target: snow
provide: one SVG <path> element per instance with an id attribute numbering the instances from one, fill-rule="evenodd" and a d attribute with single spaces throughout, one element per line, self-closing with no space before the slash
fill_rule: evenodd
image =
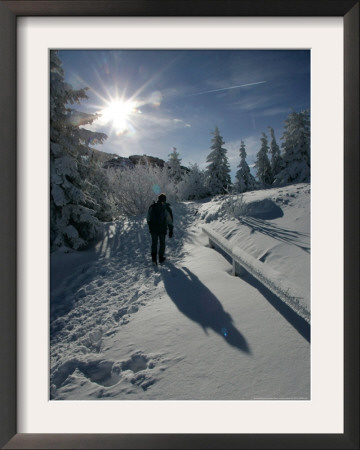
<path id="1" fill-rule="evenodd" d="M 210 247 L 208 236 L 202 229 L 205 225 L 219 235 L 231 247 L 261 267 L 273 283 L 280 285 L 282 279 L 297 292 L 303 306 L 310 314 L 310 185 L 305 183 L 245 193 L 240 201 L 249 207 L 241 210 L 247 215 L 233 217 L 229 198 L 224 196 L 209 200 L 185 202 L 172 205 L 174 214 L 174 237 L 167 240 L 167 261 L 157 268 L 152 265 L 150 255 L 150 237 L 144 215 L 105 224 L 103 238 L 86 250 L 65 252 L 63 248 L 51 255 L 51 348 L 50 368 L 52 400 L 211 400 L 310 399 L 310 324 L 248 273 L 234 277 L 231 261 L 221 252 Z"/>
<path id="2" fill-rule="evenodd" d="M 247 272 L 251 276 L 258 280 L 263 286 L 267 288 L 294 311 L 310 323 L 309 300 L 303 298 L 299 293 L 281 274 L 262 262 L 257 260 L 237 246 L 231 247 L 227 240 L 207 226 L 203 226 L 203 230 L 209 237 L 209 243 L 212 248 L 217 248 L 223 251 L 226 257 L 230 258 L 233 268 L 233 275 L 243 275 Z"/>

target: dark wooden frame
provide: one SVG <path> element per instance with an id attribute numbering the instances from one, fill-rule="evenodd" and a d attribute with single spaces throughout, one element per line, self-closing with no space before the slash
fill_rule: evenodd
<path id="1" fill-rule="evenodd" d="M 118 448 L 187 448 L 226 449 L 234 448 L 269 449 L 359 449 L 359 213 L 359 0 L 71 0 L 21 0 L 0 1 L 0 203 L 2 212 L 0 224 L 0 445 L 4 448 L 99 448 L 103 449 Z M 344 308 L 345 313 L 344 334 L 345 343 L 344 380 L 344 418 L 345 430 L 343 434 L 214 434 L 41 434 L 17 434 L 16 417 L 16 293 L 17 289 L 16 262 L 16 179 L 16 20 L 18 16 L 255 16 L 328 16 L 340 16 L 344 18 L 344 99 L 345 103 L 344 176 L 344 224 L 345 228 L 344 249 L 345 254 L 344 269 Z"/>

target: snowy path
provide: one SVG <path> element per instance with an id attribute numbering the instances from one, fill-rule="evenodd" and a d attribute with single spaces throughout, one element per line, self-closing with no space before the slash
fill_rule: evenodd
<path id="1" fill-rule="evenodd" d="M 231 275 L 231 266 L 225 258 L 207 245 L 207 238 L 201 230 L 201 222 L 195 213 L 198 204 L 189 202 L 175 206 L 175 225 L 174 238 L 167 241 L 169 259 L 165 265 L 154 271 L 149 260 L 149 236 L 144 219 L 111 224 L 104 238 L 96 247 L 82 254 L 52 255 L 52 305 L 51 378 L 53 399 L 188 400 L 306 399 L 310 398 L 310 356 L 309 329 L 269 293 L 249 277 L 242 279 Z"/>

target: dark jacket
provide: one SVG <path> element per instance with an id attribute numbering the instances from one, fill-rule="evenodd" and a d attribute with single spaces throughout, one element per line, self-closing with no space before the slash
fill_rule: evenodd
<path id="1" fill-rule="evenodd" d="M 152 204 L 149 208 L 147 217 L 147 221 L 149 228 L 150 233 L 166 234 L 168 228 L 171 232 L 173 229 L 173 214 L 169 203 L 162 203 L 159 201 Z"/>

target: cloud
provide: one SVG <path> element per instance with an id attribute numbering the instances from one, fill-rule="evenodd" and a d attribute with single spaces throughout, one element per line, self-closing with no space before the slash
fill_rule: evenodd
<path id="1" fill-rule="evenodd" d="M 190 128 L 191 126 L 191 124 L 184 122 L 184 120 L 176 118 L 173 119 L 174 123 L 181 125 L 186 128 Z"/>

